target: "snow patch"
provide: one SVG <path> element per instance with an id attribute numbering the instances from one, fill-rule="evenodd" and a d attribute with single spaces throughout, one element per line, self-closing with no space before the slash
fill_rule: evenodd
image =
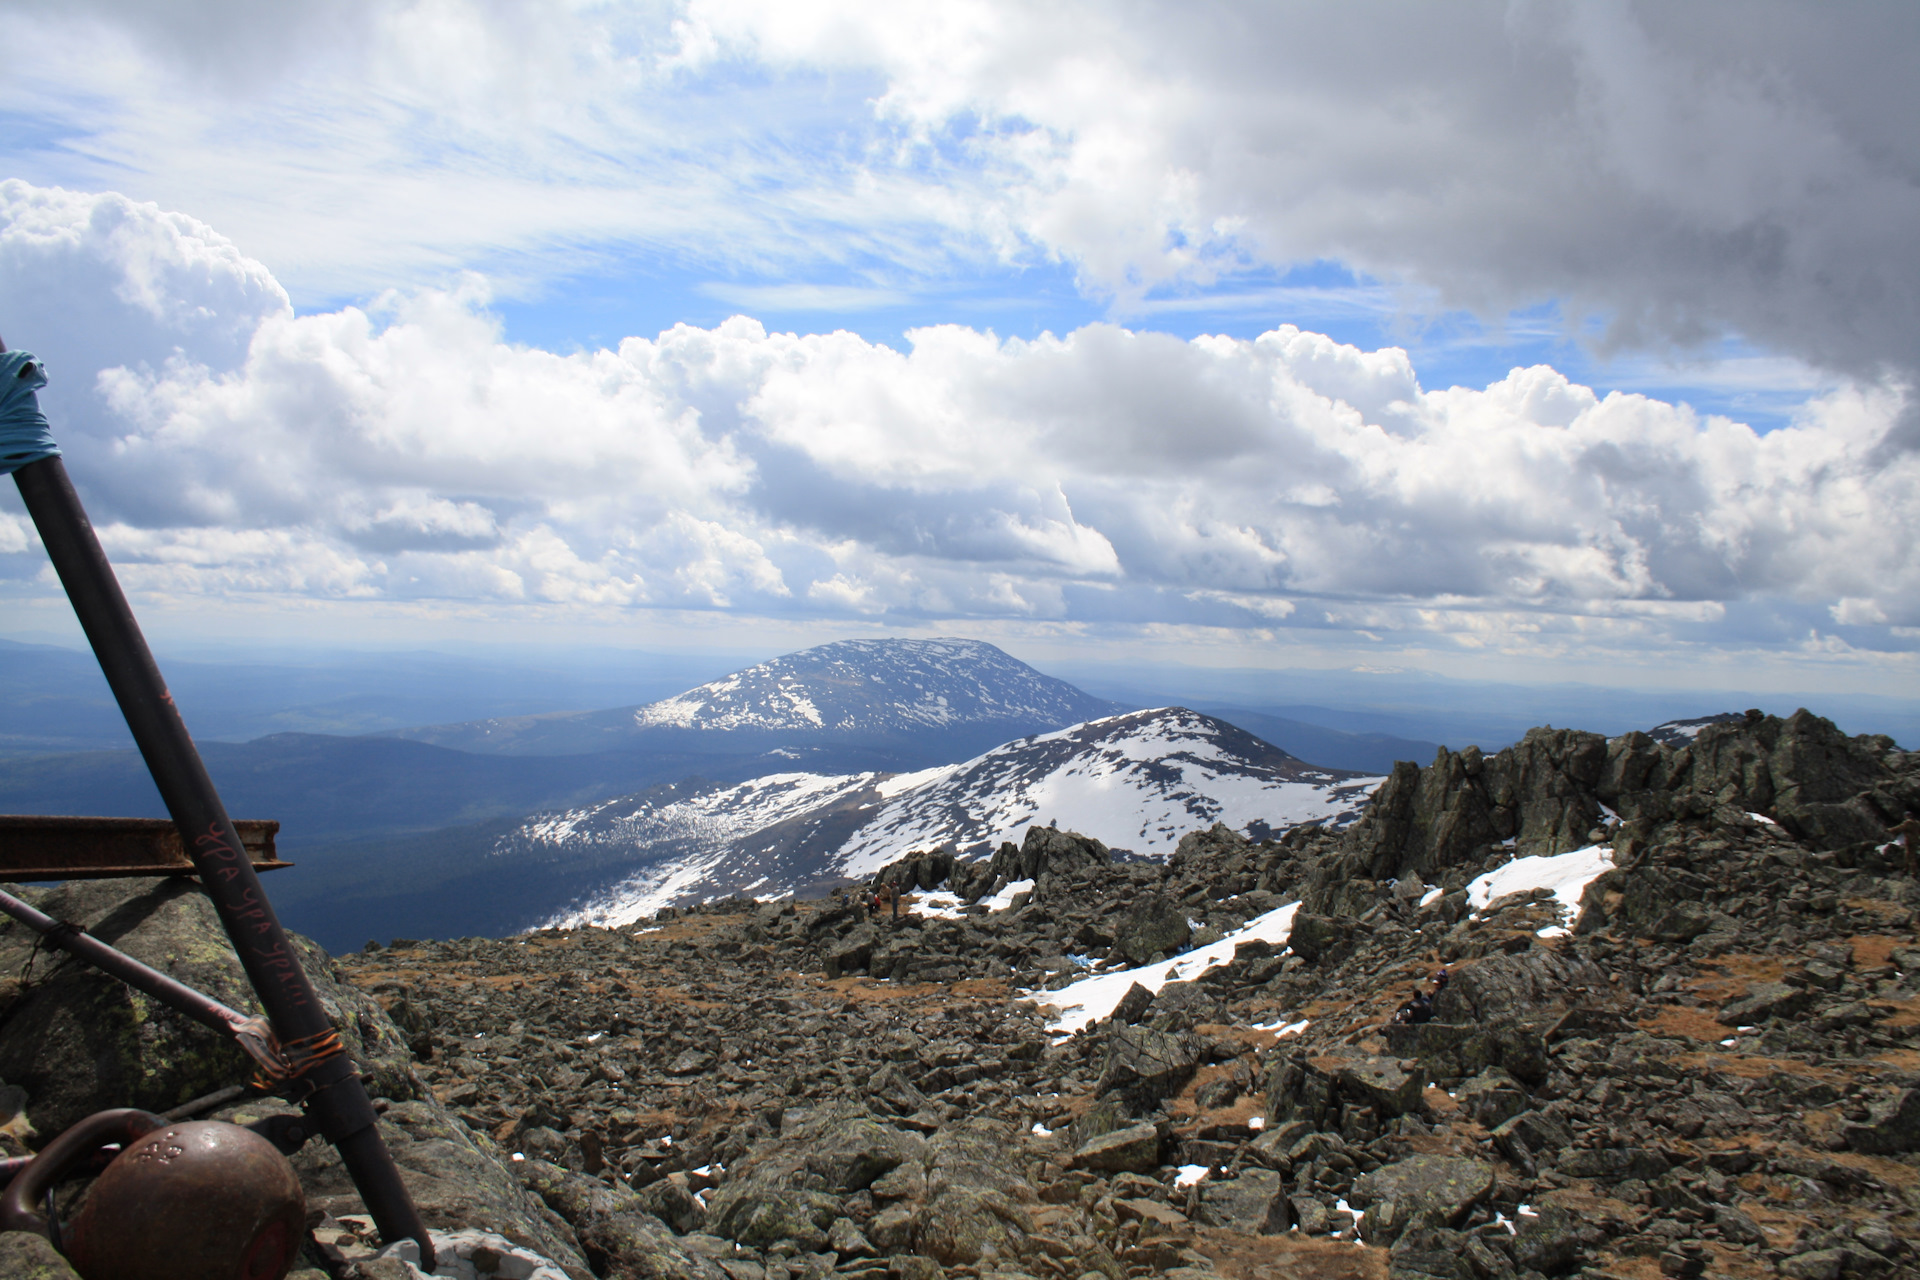
<path id="1" fill-rule="evenodd" d="M 1019 998 L 1053 1010 L 1048 1026 L 1057 1035 L 1071 1035 L 1110 1015 L 1126 991 L 1136 982 L 1156 994 L 1169 981 L 1189 981 L 1232 960 L 1235 948 L 1244 941 L 1262 940 L 1277 948 L 1285 945 L 1300 903 L 1296 902 L 1263 914 L 1236 931 L 1207 946 L 1190 951 L 1166 965 L 1155 964 L 1088 977 L 1055 991 L 1030 993 Z"/>
<path id="2" fill-rule="evenodd" d="M 1483 910 L 1494 901 L 1511 893 L 1548 888 L 1562 908 L 1570 913 L 1577 911 L 1580 898 L 1589 884 L 1614 866 L 1612 850 L 1606 846 L 1595 845 L 1556 855 L 1519 858 L 1473 880 L 1468 887 L 1469 902 L 1476 912 Z"/>

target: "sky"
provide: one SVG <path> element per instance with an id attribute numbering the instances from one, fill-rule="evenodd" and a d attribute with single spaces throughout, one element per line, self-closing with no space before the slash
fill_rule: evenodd
<path id="1" fill-rule="evenodd" d="M 780 647 L 872 634 L 979 636 L 1027 657 L 1920 696 L 1920 232 L 1920 9 L 1910 4 L 1712 3 L 1113 3 L 361 0 L 0 0 L 19 57 L 0 86 L 0 336 L 48 362 L 45 405 L 92 518 L 148 629 L 177 638 Z M 0 496 L 0 631 L 45 635 L 72 626 L 31 527 L 11 492 Z"/>

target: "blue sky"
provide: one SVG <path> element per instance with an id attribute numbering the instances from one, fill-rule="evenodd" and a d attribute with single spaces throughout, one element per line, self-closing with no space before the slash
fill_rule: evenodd
<path id="1" fill-rule="evenodd" d="M 1069 4 L 817 2 L 247 4 L 0 1 L 35 56 L 0 89 L 0 332 L 52 362 L 48 405 L 110 552 L 156 626 L 244 634 L 692 646 L 717 633 L 769 646 L 883 631 L 979 635 L 1021 650 L 1250 668 L 1385 666 L 1464 677 L 1914 691 L 1920 607 L 1914 370 L 1920 367 L 1920 160 L 1913 7 L 1863 4 L 1835 25 L 1813 4 Z M 24 631 L 52 628 L 62 607 L 12 498 L 0 504 L 0 588 Z"/>

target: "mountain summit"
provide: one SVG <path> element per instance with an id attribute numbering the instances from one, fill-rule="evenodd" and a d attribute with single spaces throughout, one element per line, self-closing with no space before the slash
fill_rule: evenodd
<path id="1" fill-rule="evenodd" d="M 965 725 L 1031 724 L 1062 728 L 1111 711 L 1114 706 L 1016 660 L 990 643 L 963 639 L 841 641 L 786 655 L 635 710 L 633 720 L 639 729 L 758 730 L 785 733 L 819 731 L 862 735 L 916 733 Z"/>
<path id="2" fill-rule="evenodd" d="M 651 704 L 600 711 L 495 719 L 405 731 L 402 736 L 463 750 L 497 754 L 552 755 L 606 752 L 670 752 L 693 757 L 769 757 L 762 772 L 799 767 L 828 772 L 912 769 L 962 760 L 1011 739 L 1073 725 L 1124 709 L 1041 673 L 986 642 L 962 639 L 871 639 L 841 641 L 787 654 Z"/>

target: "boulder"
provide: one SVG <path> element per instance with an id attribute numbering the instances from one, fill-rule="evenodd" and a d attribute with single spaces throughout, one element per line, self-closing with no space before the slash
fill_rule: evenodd
<path id="1" fill-rule="evenodd" d="M 1142 1020 L 1155 1000 L 1155 993 L 1138 982 L 1133 982 L 1116 1004 L 1111 1016 L 1117 1022 L 1129 1025 L 1137 1024 Z"/>
<path id="2" fill-rule="evenodd" d="M 10 1280 L 79 1280 L 78 1275 L 45 1238 L 28 1232 L 8 1232 L 0 1235 L 0 1276 Z"/>
<path id="3" fill-rule="evenodd" d="M 379 1131 L 426 1226 L 438 1230 L 478 1229 L 492 1232 L 551 1259 L 570 1271 L 584 1272 L 587 1264 L 567 1223 L 502 1165 L 498 1148 L 428 1100 L 393 1104 L 379 1120 Z M 319 1211 L 337 1217 L 368 1212 L 334 1148 L 316 1141 L 307 1143 L 292 1159 L 302 1182 L 309 1212 Z M 215 1117 L 245 1124 L 272 1115 L 293 1115 L 295 1110 L 274 1099 L 263 1099 L 217 1113 Z M 513 1163 L 514 1171 L 543 1162 L 526 1161 Z"/>
<path id="4" fill-rule="evenodd" d="M 1491 956 L 1453 970 L 1448 984 L 1434 1000 L 1435 1022 L 1484 1025 L 1561 1012 L 1590 992 L 1608 990 L 1606 976 L 1596 965 L 1550 948 L 1533 947 L 1522 953 Z"/>
<path id="5" fill-rule="evenodd" d="M 1277 1220 L 1277 1232 L 1286 1231 L 1288 1212 L 1284 1183 L 1280 1173 L 1256 1167 L 1246 1167 L 1234 1178 L 1205 1179 L 1199 1184 L 1200 1218 L 1204 1224 L 1253 1233 L 1271 1233 Z"/>
<path id="6" fill-rule="evenodd" d="M 26 1090 L 33 1129 L 48 1139 L 95 1110 L 127 1106 L 160 1112 L 252 1077 L 255 1065 L 230 1040 L 78 960 L 42 961 L 31 986 L 10 985 L 1 1010 L 7 1033 L 0 1037 L 0 1079 Z M 209 899 L 188 879 L 73 880 L 49 890 L 21 887 L 10 890 L 46 914 L 84 927 L 92 936 L 248 1015 L 262 1012 Z M 375 1096 L 407 1101 L 419 1097 L 408 1040 L 370 995 L 339 980 L 327 952 L 302 937 L 289 936 L 326 1013 L 357 1063 L 372 1077 L 367 1088 Z M 0 974 L 22 974 L 40 935 L 9 918 L 0 918 Z"/>
<path id="7" fill-rule="evenodd" d="M 1562 1151 L 1557 1161 L 1557 1169 L 1565 1176 L 1607 1182 L 1630 1180 L 1650 1181 L 1667 1172 L 1668 1162 L 1659 1152 L 1640 1148 L 1597 1148 Z"/>
<path id="8" fill-rule="evenodd" d="M 1341 1092 L 1361 1105 L 1370 1106 L 1383 1118 L 1418 1112 L 1428 1079 L 1417 1063 L 1403 1065 L 1401 1061 L 1388 1058 L 1370 1057 L 1346 1064 L 1340 1068 L 1337 1080 Z"/>
<path id="9" fill-rule="evenodd" d="M 1095 1090 L 1100 1094 L 1119 1093 L 1138 1109 L 1180 1093 L 1200 1065 L 1202 1054 L 1200 1041 L 1190 1034 L 1166 1032 L 1143 1026 L 1113 1026 L 1107 1034 L 1108 1053 Z"/>
<path id="10" fill-rule="evenodd" d="M 1223 1023 L 1227 1018 L 1226 1010 L 1208 988 L 1197 982 L 1168 982 L 1153 998 L 1149 1020 L 1156 1028 L 1177 1031 L 1190 1030 L 1197 1025 Z"/>
<path id="11" fill-rule="evenodd" d="M 1544 1034 L 1530 1025 L 1489 1025 L 1431 1022 L 1423 1024 L 1390 1025 L 1385 1029 L 1388 1050 L 1402 1058 L 1418 1058 L 1433 1078 L 1465 1077 L 1496 1068 L 1529 1085 L 1535 1085 L 1545 1080 L 1550 1063 Z"/>
<path id="12" fill-rule="evenodd" d="M 1346 943 L 1352 933 L 1351 923 L 1335 918 L 1303 911 L 1295 915 L 1287 942 L 1294 953 L 1311 963 L 1316 963 Z"/>
<path id="13" fill-rule="evenodd" d="M 847 973 L 866 968 L 875 948 L 880 940 L 878 930 L 870 923 L 862 923 L 827 948 L 824 959 L 826 975 L 829 979 L 836 979 Z"/>
<path id="14" fill-rule="evenodd" d="M 1092 1138 L 1077 1149 L 1072 1158 L 1073 1167 L 1105 1172 L 1150 1172 L 1159 1166 L 1162 1141 L 1159 1131 L 1153 1124 L 1140 1124 L 1105 1133 Z"/>
<path id="15" fill-rule="evenodd" d="M 925 1197 L 912 1213 L 912 1249 L 947 1266 L 972 1265 L 987 1257 L 1012 1259 L 1024 1252 L 1033 1227 L 1029 1209 L 1039 1198 L 1017 1167 L 1018 1137 L 1006 1126 L 987 1121 L 972 1121 L 946 1128 L 929 1140 L 925 1158 L 927 1177 Z"/>
<path id="16" fill-rule="evenodd" d="M 1721 1023 L 1728 1026 L 1752 1025 L 1773 1017 L 1794 1017 L 1806 1011 L 1813 1004 L 1813 994 L 1806 989 L 1779 982 L 1759 982 L 1749 984 L 1746 994 L 1723 1007 L 1718 1017 Z"/>
<path id="17" fill-rule="evenodd" d="M 1158 892 L 1145 894 L 1127 912 L 1116 929 L 1116 947 L 1136 966 L 1145 964 L 1157 954 L 1174 955 L 1186 949 L 1191 936 L 1191 928 L 1185 908 Z"/>
<path id="18" fill-rule="evenodd" d="M 883 1176 L 908 1161 L 919 1161 L 925 1152 L 925 1141 L 918 1134 L 908 1133 L 869 1119 L 857 1118 L 835 1125 L 808 1146 L 805 1156 L 805 1169 L 823 1179 L 827 1190 L 835 1194 L 848 1194 L 866 1189 Z"/>
<path id="19" fill-rule="evenodd" d="M 1391 1215 L 1378 1215 L 1378 1222 L 1389 1223 L 1390 1238 L 1396 1238 L 1411 1226 L 1453 1227 L 1463 1220 L 1472 1207 L 1494 1190 L 1495 1174 L 1492 1165 L 1475 1159 L 1417 1154 L 1358 1177 L 1347 1199 L 1360 1208 L 1386 1203 L 1395 1206 Z M 1371 1226 L 1377 1218 L 1371 1211 L 1366 1221 Z"/>
<path id="20" fill-rule="evenodd" d="M 1886 1155 L 1920 1150 L 1920 1089 L 1903 1088 L 1892 1094 L 1874 1100 L 1869 1107 L 1866 1121 L 1845 1123 L 1840 1134 L 1849 1148 L 1865 1154 Z"/>

